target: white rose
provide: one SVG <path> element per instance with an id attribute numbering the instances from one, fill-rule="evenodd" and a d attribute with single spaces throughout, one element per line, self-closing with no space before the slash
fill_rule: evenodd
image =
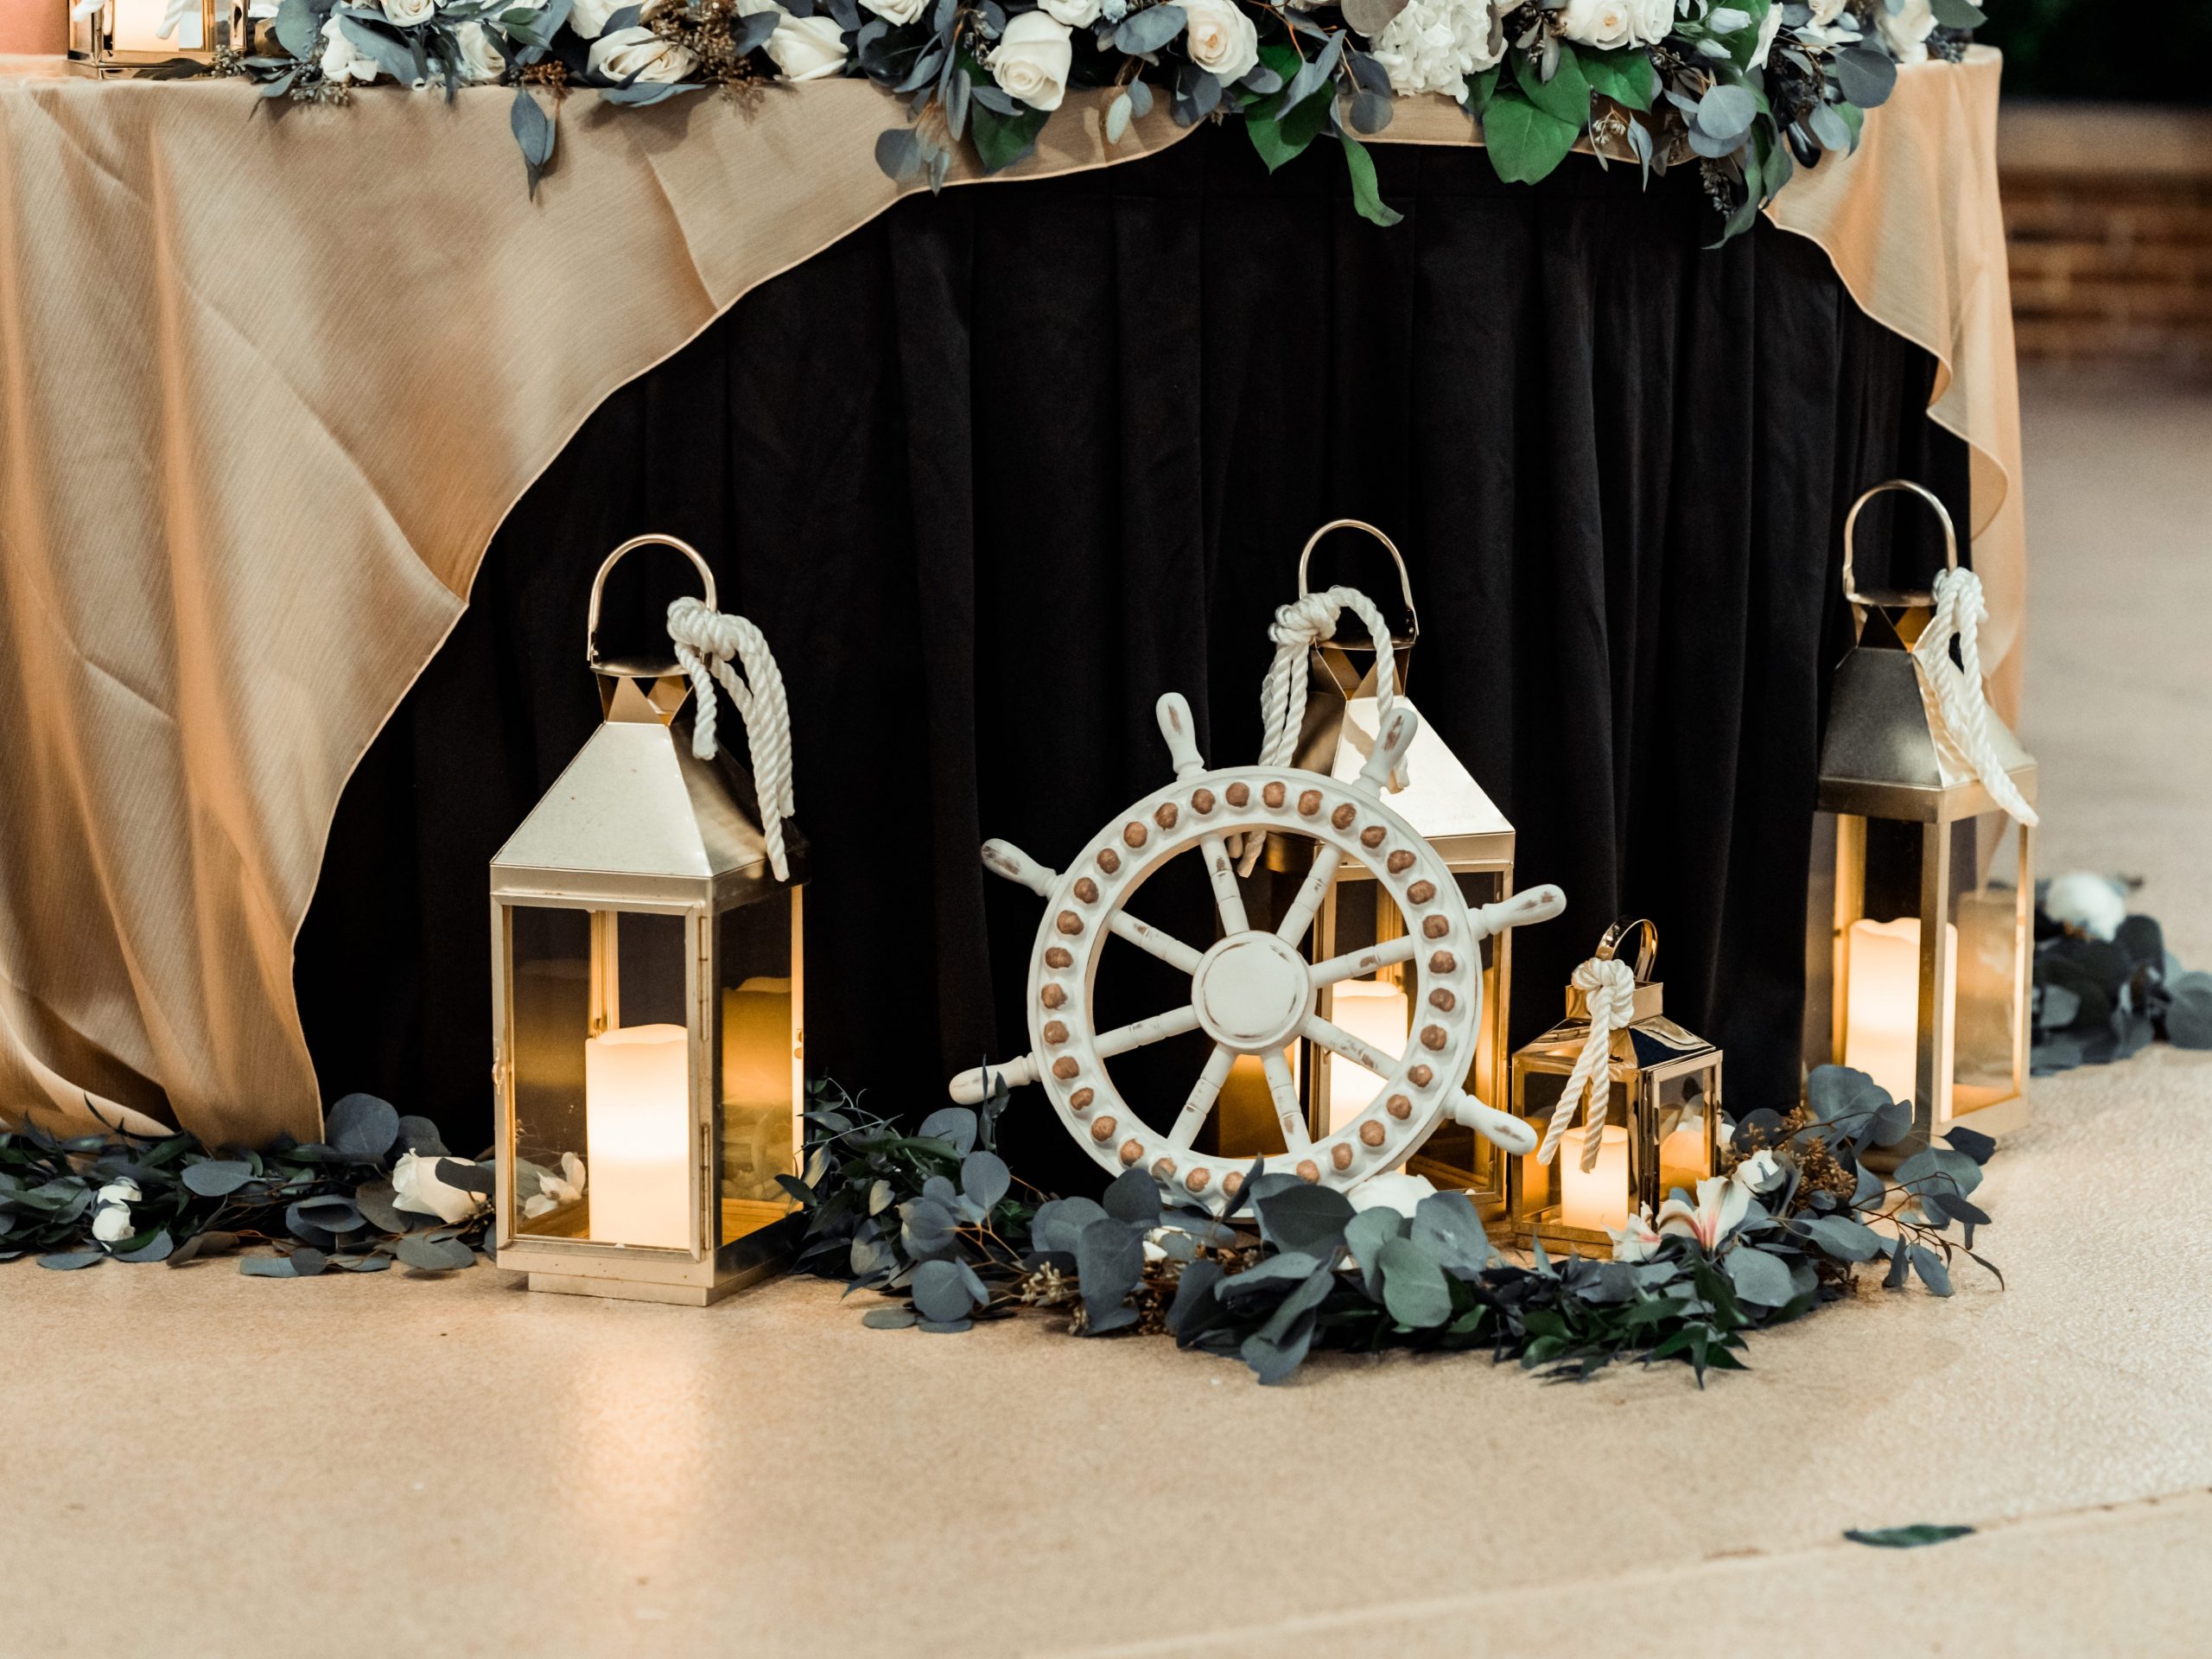
<path id="1" fill-rule="evenodd" d="M 1192 61 L 1226 86 L 1243 79 L 1258 62 L 1256 29 L 1248 14 L 1232 0 L 1174 0 L 1185 10 L 1186 49 Z"/>
<path id="2" fill-rule="evenodd" d="M 1929 57 L 1925 41 L 1936 27 L 1931 0 L 1883 0 L 1875 11 L 1878 29 L 1895 60 L 1901 64 L 1920 63 Z"/>
<path id="3" fill-rule="evenodd" d="M 461 81 L 471 83 L 484 83 L 497 80 L 504 71 L 505 61 L 489 28 L 480 22 L 464 22 L 453 29 L 460 59 L 456 66 Z"/>
<path id="4" fill-rule="evenodd" d="M 358 50 L 340 29 L 341 20 L 334 15 L 325 22 L 321 32 L 325 43 L 319 64 L 327 80 L 369 82 L 379 73 L 375 60 Z"/>
<path id="5" fill-rule="evenodd" d="M 2077 870 L 2053 878 L 2044 896 L 2043 909 L 2052 920 L 2101 940 L 2111 942 L 2127 914 L 2126 897 L 2121 887 L 2107 876 Z"/>
<path id="6" fill-rule="evenodd" d="M 627 5 L 638 3 L 638 0 L 575 0 L 568 18 L 568 26 L 578 37 L 588 41 L 598 39 L 613 13 Z"/>
<path id="7" fill-rule="evenodd" d="M 930 6 L 931 0 L 861 0 L 867 9 L 895 25 L 902 25 L 916 22 Z"/>
<path id="8" fill-rule="evenodd" d="M 1410 0 L 1372 41 L 1372 54 L 1384 68 L 1395 93 L 1404 97 L 1430 92 L 1445 93 L 1457 101 L 1465 99 L 1466 76 L 1494 67 L 1502 56 L 1503 37 L 1493 50 L 1493 10 L 1490 0 Z"/>
<path id="9" fill-rule="evenodd" d="M 1762 19 L 1760 30 L 1750 64 L 1751 67 L 1764 68 L 1766 65 L 1782 20 L 1782 0 L 1774 0 Z"/>
<path id="10" fill-rule="evenodd" d="M 1675 0 L 1627 0 L 1635 44 L 1649 46 L 1662 42 L 1673 31 L 1677 10 Z M 1780 0 L 1776 0 L 1773 10 L 1778 18 Z"/>
<path id="11" fill-rule="evenodd" d="M 140 1202 L 143 1194 L 135 1180 L 126 1177 L 118 1179 L 101 1187 L 95 1194 L 95 1203 L 103 1205 L 113 1204 L 128 1205 Z"/>
<path id="12" fill-rule="evenodd" d="M 1103 0 L 1040 0 L 1041 9 L 1058 21 L 1073 28 L 1087 27 L 1098 21 L 1103 8 Z"/>
<path id="13" fill-rule="evenodd" d="M 1824 28 L 1835 22 L 1844 8 L 1847 0 L 1810 0 L 1811 23 Z"/>
<path id="14" fill-rule="evenodd" d="M 1070 27 L 1044 11 L 1029 11 L 1018 16 L 1008 23 L 989 60 L 989 68 L 999 86 L 1009 95 L 1037 110 L 1055 111 L 1063 101 L 1072 58 Z"/>
<path id="15" fill-rule="evenodd" d="M 419 1214 L 432 1215 L 448 1224 L 465 1220 L 486 1202 L 484 1196 L 451 1185 L 438 1177 L 437 1166 L 443 1154 L 421 1156 L 411 1152 L 403 1154 L 396 1163 L 391 1176 L 397 1207 Z M 473 1166 L 473 1160 L 452 1159 L 454 1163 Z"/>
<path id="16" fill-rule="evenodd" d="M 661 84 L 678 81 L 697 64 L 696 55 L 687 48 L 664 39 L 641 25 L 633 25 L 601 35 L 590 48 L 587 62 L 592 71 L 618 82 Z"/>
<path id="17" fill-rule="evenodd" d="M 131 1238 L 137 1230 L 134 1225 L 127 1205 L 118 1203 L 103 1205 L 95 1211 L 92 1225 L 93 1238 L 103 1243 L 111 1245 Z"/>
<path id="18" fill-rule="evenodd" d="M 1559 15 L 1566 38 L 1601 49 L 1613 49 L 1635 43 L 1635 23 L 1628 0 L 1569 0 Z"/>
<path id="19" fill-rule="evenodd" d="M 836 20 L 824 16 L 798 18 L 785 15 L 764 48 L 785 79 L 798 82 L 836 77 L 842 73 L 849 53 Z"/>
<path id="20" fill-rule="evenodd" d="M 1372 1175 L 1349 1191 L 1345 1195 L 1356 1211 L 1376 1208 L 1388 1209 L 1410 1219 L 1419 1203 L 1437 1191 L 1428 1179 L 1399 1170 Z"/>
<path id="21" fill-rule="evenodd" d="M 382 9 L 387 20 L 397 27 L 410 27 L 428 22 L 435 14 L 438 0 L 382 0 Z"/>

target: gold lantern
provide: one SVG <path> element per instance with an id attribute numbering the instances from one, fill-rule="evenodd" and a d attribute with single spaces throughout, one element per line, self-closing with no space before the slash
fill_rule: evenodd
<path id="1" fill-rule="evenodd" d="M 1654 1211 L 1677 1188 L 1694 1194 L 1698 1181 L 1717 1173 L 1717 1126 L 1722 1103 L 1722 1051 L 1664 1016 L 1662 984 L 1651 978 L 1657 944 L 1656 929 L 1647 920 L 1622 920 L 1609 929 L 1568 991 L 1566 1019 L 1511 1057 L 1510 1112 L 1529 1122 L 1538 1137 L 1538 1152 L 1503 1160 L 1509 1166 L 1509 1220 L 1516 1238 L 1609 1251 L 1608 1229 L 1619 1230 L 1641 1206 Z M 1582 1104 L 1578 1122 L 1553 1135 L 1553 1121 L 1593 1036 L 1593 996 L 1605 996 L 1606 973 L 1630 932 L 1641 935 L 1633 975 L 1616 969 L 1609 979 L 1626 993 L 1605 1009 L 1602 1054 L 1585 1067 L 1591 1101 L 1604 1100 L 1602 1114 Z M 1599 1145 L 1595 1160 L 1586 1169 L 1585 1145 L 1594 1134 Z M 1548 1141 L 1554 1154 L 1548 1162 L 1540 1155 Z"/>
<path id="2" fill-rule="evenodd" d="M 1396 565 L 1403 622 L 1366 646 L 1348 648 L 1331 639 L 1311 649 L 1306 702 L 1294 764 L 1347 781 L 1357 778 L 1377 741 L 1376 665 L 1373 652 L 1391 652 L 1397 707 L 1414 707 L 1403 688 L 1419 624 L 1405 562 L 1387 535 L 1360 520 L 1336 519 L 1316 531 L 1300 556 L 1299 598 L 1307 599 L 1309 560 L 1322 537 L 1340 528 L 1363 531 L 1381 543 Z M 1444 858 L 1470 908 L 1492 904 L 1512 894 L 1516 831 L 1430 723 L 1423 720 L 1386 799 Z M 1425 996 L 1422 957 L 1325 987 L 1319 995 L 1319 1015 L 1386 1053 L 1401 1052 Z M 1406 920 L 1370 869 L 1345 859 L 1323 897 L 1308 946 L 1317 962 L 1403 938 Z M 1444 1186 L 1468 1190 L 1479 1210 L 1496 1215 L 1506 1200 L 1503 1155 L 1487 1141 L 1447 1119 L 1405 1166 Z M 1311 1135 L 1318 1140 L 1367 1109 L 1380 1084 L 1374 1073 L 1303 1039 L 1292 1055 Z M 1511 934 L 1503 929 L 1481 944 L 1484 1007 L 1476 1056 L 1462 1086 L 1484 1103 L 1498 1103 L 1506 1093 Z M 1270 836 L 1262 855 L 1265 880 L 1249 884 L 1257 916 L 1287 914 L 1305 880 L 1313 843 Z M 1249 1109 L 1239 1113 L 1236 1095 L 1224 1093 L 1225 1125 L 1242 1118 L 1264 1135 L 1274 1117 L 1262 1081 L 1247 1077 Z"/>
<path id="3" fill-rule="evenodd" d="M 677 721 L 689 687 L 672 655 L 609 659 L 598 646 L 600 598 L 609 569 L 632 549 L 654 542 L 678 549 L 697 567 L 711 612 L 715 584 L 702 558 L 685 543 L 659 536 L 633 539 L 609 555 L 593 584 L 587 658 L 599 681 L 605 721 L 491 863 L 496 1084 L 499 1099 L 498 1264 L 528 1273 L 531 1288 L 702 1306 L 771 1272 L 793 1240 L 795 1203 L 775 1178 L 795 1173 L 803 1082 L 803 843 L 787 848 L 791 880 L 777 880 L 753 785 L 722 747 L 709 762 L 693 753 L 689 720 Z"/>
<path id="4" fill-rule="evenodd" d="M 1974 634 L 1980 604 L 1978 578 L 1959 569 L 1955 530 L 1941 502 L 1921 486 L 1900 480 L 1880 484 L 1855 503 L 1846 523 L 1843 579 L 1858 637 L 1835 672 L 1821 755 L 1808 945 L 1808 1064 L 1841 1063 L 1867 1073 L 1895 1098 L 1915 1102 L 1914 1147 L 1965 1122 L 1983 1133 L 2000 1134 L 2025 1122 L 2037 764 L 1986 703 Z M 1854 580 L 1852 529 L 1866 500 L 1885 491 L 1908 491 L 1934 508 L 1944 531 L 1947 567 L 1932 591 L 1860 591 Z"/>
<path id="5" fill-rule="evenodd" d="M 86 10 L 67 0 L 50 0 L 68 8 L 68 59 L 73 66 L 86 73 L 113 76 L 182 59 L 209 63 L 218 46 L 234 44 L 245 50 L 258 21 L 249 16 L 246 0 L 103 0 Z"/>

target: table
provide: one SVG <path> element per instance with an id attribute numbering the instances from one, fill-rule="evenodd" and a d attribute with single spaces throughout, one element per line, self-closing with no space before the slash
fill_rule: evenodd
<path id="1" fill-rule="evenodd" d="M 346 964 L 333 1015 L 318 919 L 301 947 L 312 1051 L 292 998 L 292 934 L 308 911 L 344 783 L 475 592 L 561 611 L 575 547 L 506 578 L 480 551 L 535 478 L 506 543 L 597 533 L 641 480 L 724 472 L 745 512 L 639 493 L 630 501 L 726 530 L 734 592 L 797 663 L 855 664 L 800 712 L 802 818 L 819 845 L 890 875 L 880 830 L 893 809 L 930 810 L 927 868 L 879 896 L 910 906 L 931 939 L 894 1009 L 817 1006 L 817 1052 L 837 1066 L 841 1022 L 873 1023 L 900 1092 L 990 1046 L 985 968 L 1007 948 L 985 935 L 970 830 L 1049 840 L 1051 811 L 1096 817 L 1048 777 L 975 782 L 963 801 L 918 760 L 961 768 L 1034 717 L 1005 693 L 1033 668 L 1082 670 L 1088 694 L 1065 772 L 1118 801 L 1133 710 L 1203 662 L 1211 737 L 1249 747 L 1249 661 L 1292 549 L 1319 517 L 1362 508 L 1405 532 L 1460 656 L 1424 656 L 1415 690 L 1522 824 L 1525 878 L 1571 871 L 1579 907 L 1521 959 L 1524 987 L 1560 977 L 1618 903 L 1691 864 L 1672 938 L 1684 1014 L 1766 1033 L 1773 1077 L 1791 973 L 1764 915 L 1803 868 L 1775 803 L 1713 796 L 1808 767 L 1839 499 L 1900 467 L 1936 477 L 1982 529 L 1975 557 L 2014 616 L 2019 574 L 2004 550 L 2002 270 L 1974 204 L 1993 204 L 1979 139 L 1997 76 L 1987 59 L 1908 71 L 1859 158 L 1821 173 L 1834 260 L 1854 294 L 1938 349 L 1933 367 L 1860 318 L 1808 242 L 1772 233 L 1704 256 L 1686 179 L 1642 198 L 1627 175 L 1579 162 L 1532 197 L 1508 197 L 1463 147 L 1386 150 L 1385 187 L 1421 210 L 1395 233 L 1353 224 L 1331 177 L 1308 168 L 1252 190 L 1250 162 L 1217 137 L 1141 125 L 1132 167 L 910 205 L 849 237 L 896 196 L 867 157 L 880 99 L 850 82 L 786 89 L 750 118 L 714 102 L 609 119 L 577 99 L 563 118 L 563 170 L 531 207 L 492 102 L 372 98 L 250 130 L 239 87 L 0 79 L 0 594 L 22 716 L 0 732 L 0 1085 L 10 1097 L 124 1104 L 225 1138 L 314 1132 L 317 1085 L 477 1090 L 480 1026 L 442 989 L 476 982 L 475 929 Z M 566 742 L 568 645 L 496 664 L 504 703 L 410 703 L 404 723 L 474 732 L 451 794 L 417 794 L 429 849 L 456 815 L 490 820 Z M 760 282 L 797 265 L 726 320 L 721 458 L 662 430 L 625 454 L 612 426 L 676 395 L 650 380 L 587 420 L 613 389 L 676 352 Z M 907 744 L 866 779 L 839 749 L 858 708 L 892 702 Z M 357 880 L 324 884 L 325 906 L 408 936 L 423 915 Z M 1096 594 L 1126 625 L 1091 639 L 1033 629 L 1040 602 Z M 1148 368 L 1140 374 L 1052 303 L 1071 271 Z M 1014 356 L 929 404 L 980 315 Z M 1078 173 L 1101 159 L 1091 124 L 1061 122 L 1030 174 Z M 1324 345 L 1292 344 L 1324 282 L 1357 297 Z M 748 545 L 833 550 L 842 564 L 756 570 Z M 1825 389 L 1817 430 L 1773 399 L 1793 373 Z M 1457 112 L 1408 110 L 1394 132 L 1419 138 L 1464 136 Z M 1126 464 L 1085 478 L 1055 461 L 1112 436 Z M 712 378 L 722 344 L 670 361 L 671 387 Z M 886 548 L 913 556 L 906 587 L 866 585 Z M 359 1053 L 439 1055 L 435 1085 Z M 1950 452 L 1917 415 L 1930 401 L 1974 442 Z M 1667 432 L 1663 467 L 1605 468 Z M 1743 658 L 1709 676 L 1708 623 Z M 1634 395 L 1594 373 L 1599 361 L 1637 365 Z M 422 862 L 441 890 L 480 858 Z M 823 888 L 823 938 L 857 897 Z M 1077 564 L 1039 556 L 1078 526 Z M 577 458 L 612 442 L 619 480 Z M 1731 477 L 1726 500 L 1669 484 Z M 834 386 L 849 420 L 819 419 Z"/>

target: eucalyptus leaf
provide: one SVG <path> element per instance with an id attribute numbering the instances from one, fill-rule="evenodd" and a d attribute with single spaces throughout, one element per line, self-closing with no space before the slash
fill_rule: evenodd
<path id="1" fill-rule="evenodd" d="M 236 1191 L 253 1178 L 250 1166 L 242 1160 L 210 1160 L 186 1166 L 181 1179 L 183 1185 L 196 1195 L 209 1198 L 222 1198 Z"/>
<path id="2" fill-rule="evenodd" d="M 1738 1295 L 1744 1300 L 1770 1308 L 1783 1307 L 1791 1300 L 1794 1294 L 1789 1268 L 1775 1255 L 1745 1244 L 1731 1250 L 1725 1260 L 1730 1281 Z"/>
<path id="3" fill-rule="evenodd" d="M 902 1306 L 882 1306 L 868 1310 L 862 1316 L 861 1323 L 867 1327 L 877 1329 L 903 1329 L 913 1326 L 917 1321 L 917 1315 L 913 1310 Z"/>
<path id="4" fill-rule="evenodd" d="M 960 1268 L 950 1261 L 923 1262 L 917 1269 L 910 1295 L 915 1308 L 923 1319 L 948 1324 L 968 1318 L 976 1304 Z"/>
<path id="5" fill-rule="evenodd" d="M 358 1093 L 346 1095 L 334 1103 L 325 1114 L 325 1141 L 341 1155 L 363 1161 L 378 1161 L 389 1153 L 400 1134 L 400 1116 L 388 1103 L 372 1096 Z"/>
<path id="6" fill-rule="evenodd" d="M 972 1109 L 962 1105 L 938 1109 L 924 1120 L 918 1129 L 919 1136 L 943 1141 L 951 1147 L 956 1156 L 965 1156 L 976 1145 L 977 1132 L 977 1116 Z"/>
<path id="7" fill-rule="evenodd" d="M 1972 1535 L 1976 1529 L 1972 1526 L 1919 1523 L 1907 1526 L 1866 1530 L 1847 1529 L 1842 1535 L 1850 1541 L 1875 1548 L 1900 1548 L 1924 1547 Z"/>

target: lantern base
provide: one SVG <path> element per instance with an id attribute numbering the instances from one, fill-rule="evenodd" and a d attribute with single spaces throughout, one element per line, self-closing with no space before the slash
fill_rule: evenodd
<path id="1" fill-rule="evenodd" d="M 771 1275 L 778 1264 L 768 1263 L 748 1274 L 738 1275 L 710 1286 L 671 1284 L 532 1271 L 526 1275 L 527 1287 L 531 1291 L 697 1307 L 711 1305 Z"/>

